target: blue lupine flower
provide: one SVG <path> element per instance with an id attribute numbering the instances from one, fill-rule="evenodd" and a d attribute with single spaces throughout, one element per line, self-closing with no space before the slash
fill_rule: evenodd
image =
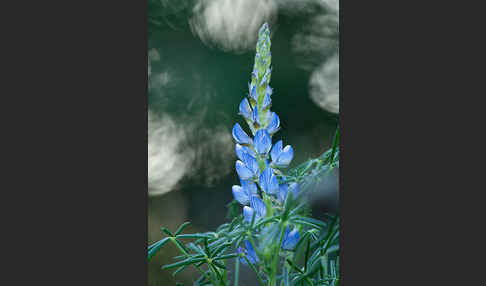
<path id="1" fill-rule="evenodd" d="M 245 255 L 248 260 L 251 264 L 255 264 L 258 263 L 259 260 L 257 255 L 251 244 L 248 240 L 245 240 L 245 248 L 239 247 L 237 250 L 238 253 L 243 254 Z M 246 260 L 242 257 L 240 257 L 240 261 L 245 264 L 247 264 Z"/>
<path id="2" fill-rule="evenodd" d="M 280 127 L 280 120 L 278 116 L 275 112 L 272 112 L 269 124 L 267 127 L 267 132 L 272 135 L 278 131 Z"/>
<path id="3" fill-rule="evenodd" d="M 277 177 L 274 173 L 273 169 L 269 167 L 268 167 L 264 169 L 259 178 L 259 184 L 261 188 L 265 193 L 270 194 L 276 194 L 279 189 L 279 186 Z"/>
<path id="4" fill-rule="evenodd" d="M 251 223 L 252 218 L 255 211 L 253 208 L 246 206 L 244 206 L 243 209 L 243 216 L 244 220 L 248 223 Z M 256 216 L 255 219 L 257 218 Z"/>
<path id="5" fill-rule="evenodd" d="M 267 83 L 267 73 L 265 73 L 260 83 L 259 84 L 261 87 L 262 85 Z"/>
<path id="6" fill-rule="evenodd" d="M 293 182 L 289 184 L 286 183 L 282 184 L 279 185 L 279 189 L 277 195 L 278 201 L 282 203 L 285 202 L 286 199 L 289 191 L 292 192 L 292 193 L 294 200 L 297 196 L 299 192 L 299 187 L 298 183 L 294 182 Z M 284 177 L 283 180 L 285 180 Z"/>
<path id="7" fill-rule="evenodd" d="M 244 205 L 248 205 L 250 202 L 250 197 L 253 195 L 257 194 L 257 188 L 255 183 L 250 181 L 240 180 L 241 182 L 241 186 L 235 185 L 232 186 L 232 192 L 234 197 L 240 204 Z"/>
<path id="8" fill-rule="evenodd" d="M 239 159 L 243 161 L 243 154 L 245 153 L 249 154 L 254 157 L 256 156 L 256 154 L 253 150 L 248 147 L 240 145 L 241 144 L 236 144 L 235 147 L 236 154 Z"/>
<path id="9" fill-rule="evenodd" d="M 252 156 L 248 153 L 244 153 L 243 156 L 243 160 L 242 160 L 247 168 L 251 171 L 253 176 L 259 176 L 260 172 L 258 162 L 255 157 Z"/>
<path id="10" fill-rule="evenodd" d="M 239 106 L 239 110 L 240 114 L 246 118 L 248 120 L 250 119 L 250 115 L 252 111 L 249 103 L 247 98 L 245 97 L 241 102 Z"/>
<path id="11" fill-rule="evenodd" d="M 232 188 L 232 192 L 234 197 L 240 204 L 244 205 L 248 205 L 250 201 L 250 197 L 246 190 L 240 186 L 236 185 L 233 185 Z"/>
<path id="12" fill-rule="evenodd" d="M 260 85 L 266 84 L 269 79 L 271 75 L 271 72 L 272 68 L 270 67 L 265 73 L 259 85 L 262 86 Z"/>
<path id="13" fill-rule="evenodd" d="M 263 101 L 262 110 L 266 110 L 265 109 L 270 107 L 271 105 L 271 98 L 269 93 L 265 93 L 264 99 Z"/>
<path id="14" fill-rule="evenodd" d="M 254 174 L 242 161 L 238 160 L 237 160 L 235 164 L 235 167 L 237 172 L 239 176 L 242 180 L 246 180 L 251 179 L 254 175 Z"/>
<path id="15" fill-rule="evenodd" d="M 278 142 L 274 144 L 270 154 L 271 155 L 272 161 L 275 161 L 282 150 L 283 142 L 284 141 L 280 140 Z"/>
<path id="16" fill-rule="evenodd" d="M 273 89 L 269 86 L 271 85 L 267 85 L 266 92 L 267 94 L 272 95 L 273 93 Z"/>
<path id="17" fill-rule="evenodd" d="M 241 186 L 243 188 L 247 190 L 247 193 L 250 195 L 259 193 L 257 187 L 255 183 L 251 181 L 240 180 Z"/>
<path id="18" fill-rule="evenodd" d="M 266 216 L 266 212 L 267 212 L 265 204 L 258 196 L 254 195 L 250 197 L 250 207 L 254 210 L 256 211 L 256 218 L 262 218 Z M 251 216 L 250 219 L 251 221 Z"/>
<path id="19" fill-rule="evenodd" d="M 255 134 L 254 141 L 254 145 L 256 152 L 262 155 L 267 154 L 270 150 L 272 146 L 272 143 L 271 138 L 267 131 L 264 129 L 259 129 Z"/>
<path id="20" fill-rule="evenodd" d="M 233 138 L 240 144 L 252 144 L 252 139 L 246 134 L 238 123 L 236 123 L 233 128 L 232 131 Z"/>
<path id="21" fill-rule="evenodd" d="M 250 85 L 249 83 L 249 93 L 250 97 L 254 99 L 256 102 L 257 100 L 257 88 L 255 84 L 254 86 L 252 82 Z"/>
<path id="22" fill-rule="evenodd" d="M 253 69 L 252 74 L 256 79 L 258 76 L 258 71 L 255 69 Z"/>
<path id="23" fill-rule="evenodd" d="M 252 113 L 252 119 L 253 121 L 259 123 L 257 124 L 261 125 L 261 123 L 259 119 L 258 108 L 259 107 L 255 106 Z"/>
<path id="24" fill-rule="evenodd" d="M 286 167 L 289 165 L 293 158 L 293 148 L 289 145 L 282 149 L 282 139 L 275 144 L 274 145 L 271 151 L 272 164 L 273 164 L 278 167 Z"/>
<path id="25" fill-rule="evenodd" d="M 277 195 L 278 200 L 282 203 L 285 202 L 286 198 L 288 193 L 289 185 L 285 183 L 286 184 L 281 184 L 279 185 L 279 189 Z"/>
<path id="26" fill-rule="evenodd" d="M 296 227 L 291 232 L 289 226 L 287 226 L 284 235 L 282 242 L 281 248 L 285 250 L 293 250 L 295 247 L 299 239 L 299 233 Z"/>
<path id="27" fill-rule="evenodd" d="M 290 184 L 289 185 L 288 190 L 290 190 L 292 192 L 293 198 L 296 198 L 300 190 L 299 184 L 295 182 L 294 182 Z"/>

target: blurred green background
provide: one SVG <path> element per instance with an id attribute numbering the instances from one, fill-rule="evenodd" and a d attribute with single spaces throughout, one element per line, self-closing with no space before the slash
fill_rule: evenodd
<path id="1" fill-rule="evenodd" d="M 232 201 L 231 186 L 239 183 L 234 167 L 236 157 L 231 132 L 232 126 L 237 122 L 244 126 L 244 122 L 238 114 L 238 104 L 247 93 L 253 62 L 257 30 L 264 21 L 269 22 L 272 36 L 272 72 L 271 85 L 274 89 L 272 109 L 279 115 L 282 129 L 273 137 L 292 145 L 296 153 L 291 168 L 312 157 L 317 157 L 329 148 L 337 125 L 338 98 L 338 1 L 203 0 L 199 1 L 149 0 L 148 38 L 149 78 L 148 84 L 149 136 L 148 156 L 149 163 L 148 240 L 149 244 L 162 238 L 161 225 L 173 230 L 186 221 L 193 222 L 186 232 L 210 231 L 226 221 L 227 204 Z M 149 285 L 175 285 L 178 280 L 189 286 L 199 275 L 188 268 L 174 278 L 170 271 L 160 270 L 161 266 L 172 262 L 172 258 L 180 253 L 170 244 L 157 253 L 148 265 Z M 324 200 L 316 201 L 324 210 L 335 208 L 337 200 L 336 183 L 325 189 Z M 242 269 L 242 285 L 254 285 L 251 278 L 245 278 L 247 269 Z"/>

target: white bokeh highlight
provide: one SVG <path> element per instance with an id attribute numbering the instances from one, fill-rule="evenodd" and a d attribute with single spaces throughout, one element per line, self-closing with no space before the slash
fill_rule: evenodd
<path id="1" fill-rule="evenodd" d="M 190 20 L 190 25 L 193 32 L 207 45 L 215 45 L 226 51 L 233 51 L 238 52 L 255 49 L 259 28 L 265 21 L 270 22 L 276 17 L 277 7 L 274 0 L 199 0 L 193 8 L 193 15 Z"/>

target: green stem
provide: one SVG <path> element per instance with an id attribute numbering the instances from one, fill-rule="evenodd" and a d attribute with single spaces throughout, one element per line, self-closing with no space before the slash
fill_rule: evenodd
<path id="1" fill-rule="evenodd" d="M 262 286 L 265 286 L 264 282 L 263 281 L 263 280 L 260 275 L 256 269 L 253 264 L 251 264 L 249 260 L 245 257 L 247 256 L 243 256 L 243 257 L 252 270 L 254 271 L 257 277 L 257 278 Z"/>
<path id="2" fill-rule="evenodd" d="M 218 285 L 211 279 L 212 278 L 205 273 L 199 266 L 193 264 L 196 269 L 210 281 L 214 284 L 212 285 Z M 183 248 L 176 242 L 175 241 L 176 238 L 174 237 L 172 237 L 171 241 L 175 244 L 182 253 L 188 257 L 190 256 L 184 248 Z"/>
<path id="3" fill-rule="evenodd" d="M 238 286 L 239 274 L 239 257 L 236 257 L 235 260 L 235 275 L 234 286 Z"/>
<path id="4" fill-rule="evenodd" d="M 227 277 L 227 271 L 225 268 L 223 271 L 223 276 L 224 282 L 226 285 Z M 222 261 L 224 262 L 222 262 L 225 267 L 226 265 L 225 260 Z"/>
<path id="5" fill-rule="evenodd" d="M 209 269 L 213 271 L 215 273 L 216 273 L 217 278 L 221 281 L 223 286 L 226 286 L 226 283 L 224 279 L 221 275 L 221 274 L 217 268 L 211 264 L 207 264 L 209 265 Z"/>
<path id="6" fill-rule="evenodd" d="M 282 228 L 280 234 L 279 243 L 277 246 L 276 254 L 275 254 L 273 263 L 272 264 L 271 278 L 270 282 L 270 286 L 276 286 L 276 276 L 277 272 L 278 260 L 279 254 L 283 239 L 284 232 L 286 227 L 286 223 L 282 223 Z"/>

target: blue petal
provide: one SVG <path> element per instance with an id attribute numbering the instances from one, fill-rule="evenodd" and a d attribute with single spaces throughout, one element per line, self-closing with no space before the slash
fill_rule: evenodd
<path id="1" fill-rule="evenodd" d="M 259 178 L 259 184 L 261 189 L 266 193 L 267 193 L 268 185 L 269 180 L 270 182 L 270 177 L 272 174 L 271 168 L 267 167 L 266 167 L 261 174 Z"/>
<path id="2" fill-rule="evenodd" d="M 253 177 L 253 172 L 245 166 L 245 164 L 239 160 L 237 160 L 235 166 L 237 172 L 240 178 L 244 180 L 247 180 Z"/>
<path id="3" fill-rule="evenodd" d="M 296 227 L 293 231 L 289 231 L 290 229 L 288 226 L 285 232 L 284 237 L 284 238 L 282 242 L 282 249 L 290 250 L 294 249 L 299 239 L 299 233 Z"/>
<path id="4" fill-rule="evenodd" d="M 267 84 L 270 78 L 272 69 L 270 68 L 272 67 L 268 68 L 263 77 L 259 85 Z"/>
<path id="5" fill-rule="evenodd" d="M 243 215 L 244 219 L 247 223 L 251 223 L 251 221 L 254 211 L 254 209 L 250 207 L 246 206 L 244 206 L 243 209 Z"/>
<path id="6" fill-rule="evenodd" d="M 272 112 L 270 122 L 267 128 L 267 130 L 269 134 L 273 134 L 277 132 L 279 130 L 280 124 L 280 120 L 278 116 L 275 112 Z"/>
<path id="7" fill-rule="evenodd" d="M 293 158 L 293 148 L 289 145 L 287 145 L 282 151 L 277 158 L 273 163 L 279 167 L 286 167 L 289 165 Z"/>
<path id="8" fill-rule="evenodd" d="M 258 78 L 258 72 L 255 68 L 252 72 L 252 75 L 256 78 Z"/>
<path id="9" fill-rule="evenodd" d="M 264 203 L 259 197 L 254 195 L 255 196 L 251 196 L 250 201 L 250 205 L 257 213 L 257 218 L 265 217 L 266 215 L 266 207 Z"/>
<path id="10" fill-rule="evenodd" d="M 245 153 L 250 155 L 254 157 L 256 156 L 256 153 L 248 147 L 247 146 L 243 146 L 237 143 L 235 146 L 235 151 L 238 158 L 243 161 L 244 159 L 244 155 Z"/>
<path id="11" fill-rule="evenodd" d="M 273 194 L 277 193 L 279 189 L 279 185 L 278 181 L 277 176 L 273 174 L 271 177 L 270 181 L 268 185 L 268 190 L 267 190 L 269 194 Z"/>
<path id="12" fill-rule="evenodd" d="M 250 242 L 247 240 L 245 240 L 246 253 L 248 261 L 253 264 L 256 264 L 258 261 L 258 257 Z"/>
<path id="13" fill-rule="evenodd" d="M 265 73 L 260 83 L 259 84 L 260 86 L 266 83 L 267 83 L 267 73 Z"/>
<path id="14" fill-rule="evenodd" d="M 258 162 L 254 157 L 247 153 L 244 153 L 243 156 L 243 161 L 246 167 L 252 172 L 252 176 L 259 176 L 259 167 Z"/>
<path id="15" fill-rule="evenodd" d="M 241 115 L 245 117 L 245 118 L 249 120 L 250 119 L 250 115 L 252 111 L 251 110 L 250 105 L 247 98 L 244 98 L 241 102 L 239 106 L 239 111 Z"/>
<path id="16" fill-rule="evenodd" d="M 263 103 L 262 110 L 266 110 L 265 109 L 270 107 L 271 103 L 271 99 L 270 94 L 266 93 L 264 97 Z"/>
<path id="17" fill-rule="evenodd" d="M 244 205 L 248 205 L 249 203 L 249 198 L 248 194 L 245 189 L 240 186 L 236 185 L 233 185 L 232 188 L 232 192 L 234 197 L 240 204 Z"/>
<path id="18" fill-rule="evenodd" d="M 256 85 L 251 84 L 250 83 L 249 88 L 250 97 L 256 101 L 257 101 L 257 89 Z"/>
<path id="19" fill-rule="evenodd" d="M 235 146 L 235 150 L 237 157 L 241 160 L 243 160 L 243 154 L 244 154 L 246 150 L 244 149 L 245 147 L 237 143 Z"/>
<path id="20" fill-rule="evenodd" d="M 259 193 L 256 185 L 254 182 L 250 181 L 241 180 L 241 186 L 245 191 L 248 195 L 255 194 Z"/>
<path id="21" fill-rule="evenodd" d="M 278 200 L 282 203 L 284 202 L 286 198 L 288 193 L 289 185 L 287 184 L 283 184 L 279 185 L 279 190 L 277 196 L 278 194 Z"/>
<path id="22" fill-rule="evenodd" d="M 252 144 L 252 139 L 246 134 L 238 123 L 236 123 L 233 128 L 232 130 L 232 134 L 237 143 L 242 144 Z"/>
<path id="23" fill-rule="evenodd" d="M 271 157 L 272 161 L 276 161 L 282 150 L 283 143 L 282 140 L 280 140 L 276 143 L 275 143 L 271 151 Z"/>
<path id="24" fill-rule="evenodd" d="M 273 89 L 269 86 L 271 85 L 267 85 L 266 92 L 267 94 L 272 95 L 273 93 Z"/>
<path id="25" fill-rule="evenodd" d="M 300 190 L 299 185 L 298 183 L 294 182 L 289 185 L 289 190 L 292 192 L 293 198 L 296 198 Z"/>
<path id="26" fill-rule="evenodd" d="M 259 178 L 259 182 L 260 186 L 265 193 L 269 194 L 273 194 L 277 193 L 278 189 L 279 189 L 278 180 L 276 176 L 274 175 L 274 171 L 271 167 L 267 167 L 262 173 Z"/>
<path id="27" fill-rule="evenodd" d="M 265 129 L 261 129 L 256 132 L 254 140 L 255 148 L 256 151 L 260 154 L 265 154 L 269 152 L 272 146 L 271 142 L 271 138 L 267 131 Z"/>
<path id="28" fill-rule="evenodd" d="M 241 247 L 240 246 L 237 250 L 238 254 L 246 254 L 245 250 Z M 240 259 L 240 262 L 246 265 L 247 265 L 247 264 L 246 260 L 242 257 L 238 258 Z"/>
<path id="29" fill-rule="evenodd" d="M 259 125 L 260 123 L 258 111 L 258 108 L 259 107 L 255 106 L 252 113 L 252 119 L 253 121 L 258 123 Z"/>

